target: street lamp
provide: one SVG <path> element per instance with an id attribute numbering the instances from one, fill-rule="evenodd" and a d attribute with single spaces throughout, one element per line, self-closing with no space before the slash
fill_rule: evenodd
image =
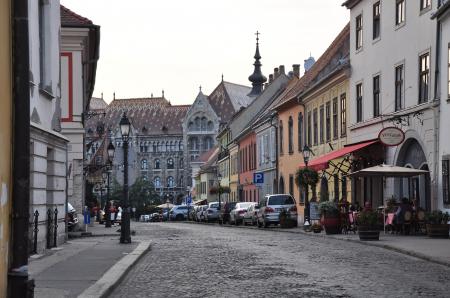
<path id="1" fill-rule="evenodd" d="M 222 177 L 220 173 L 218 173 L 217 178 L 217 179 L 219 183 L 218 187 L 218 191 L 219 197 L 218 196 L 219 202 L 218 209 L 220 213 L 221 207 L 221 183 Z"/>
<path id="2" fill-rule="evenodd" d="M 304 224 L 305 226 L 309 226 L 310 224 L 310 211 L 309 200 L 308 196 L 309 196 L 308 190 L 308 186 L 306 184 L 305 195 L 305 213 L 304 218 L 305 216 Z M 308 166 L 308 164 L 310 156 L 311 151 L 309 147 L 306 145 L 305 145 L 302 151 L 302 153 L 306 169 Z"/>
<path id="3" fill-rule="evenodd" d="M 107 192 L 105 208 L 105 216 L 106 218 L 105 223 L 105 227 L 110 229 L 111 225 L 110 200 L 109 196 L 110 188 L 110 179 L 111 167 L 114 156 L 115 148 L 111 141 L 110 142 L 107 148 L 108 158 L 106 170 L 107 178 Z"/>
<path id="4" fill-rule="evenodd" d="M 129 120 L 124 112 L 119 124 L 122 137 L 123 144 L 124 158 L 124 182 L 123 187 L 122 210 L 122 219 L 121 230 L 120 243 L 131 243 L 130 226 L 130 212 L 129 208 L 128 187 L 128 146 L 129 136 L 131 124 Z"/>

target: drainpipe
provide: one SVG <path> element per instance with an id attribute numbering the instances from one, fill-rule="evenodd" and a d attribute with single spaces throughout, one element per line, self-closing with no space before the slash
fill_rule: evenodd
<path id="1" fill-rule="evenodd" d="M 28 270 L 28 243 L 30 194 L 29 190 L 30 178 L 30 121 L 29 60 L 28 0 L 11 1 L 12 7 L 12 13 L 13 29 L 12 36 L 13 46 L 12 50 L 13 72 L 13 161 L 12 171 L 13 179 L 12 204 L 12 212 L 11 245 L 10 249 L 11 255 L 11 261 L 8 273 L 8 297 L 33 297 L 34 281 L 29 279 Z"/>
<path id="2" fill-rule="evenodd" d="M 432 192 L 431 194 L 432 198 L 436 198 L 434 202 L 435 206 L 431 206 L 431 209 L 438 209 L 439 205 L 438 191 L 439 171 L 439 121 L 440 115 L 439 111 L 440 101 L 440 93 L 439 89 L 440 73 L 439 67 L 440 59 L 441 35 L 441 23 L 439 19 L 437 19 L 436 34 L 436 44 L 435 73 L 434 96 L 435 100 L 432 106 L 434 117 L 433 121 L 434 139 L 434 150 L 433 157 L 434 161 L 433 168 L 434 175 L 432 183 Z"/>
<path id="3" fill-rule="evenodd" d="M 273 190 L 274 193 L 278 193 L 279 179 L 279 167 L 278 148 L 278 124 L 277 122 L 275 126 L 272 121 L 277 115 L 278 114 L 274 113 L 271 116 L 270 121 L 270 125 L 275 128 L 275 150 L 276 164 L 275 169 L 276 167 L 276 189 Z"/>

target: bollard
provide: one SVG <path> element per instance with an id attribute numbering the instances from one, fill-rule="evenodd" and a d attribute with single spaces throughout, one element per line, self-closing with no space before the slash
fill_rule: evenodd
<path id="1" fill-rule="evenodd" d="M 47 247 L 49 250 L 51 247 L 51 236 L 52 228 L 52 211 L 53 210 L 49 209 L 47 211 L 47 233 L 46 237 Z"/>
<path id="2" fill-rule="evenodd" d="M 57 237 L 58 233 L 57 232 L 58 227 L 57 218 L 58 210 L 59 209 L 55 208 L 54 213 L 54 232 L 53 237 L 54 243 L 54 247 L 57 247 Z"/>
<path id="3" fill-rule="evenodd" d="M 33 252 L 33 254 L 37 254 L 37 248 L 38 234 L 39 230 L 38 227 L 39 213 L 37 209 L 34 213 L 34 227 L 33 231 L 34 235 Z"/>

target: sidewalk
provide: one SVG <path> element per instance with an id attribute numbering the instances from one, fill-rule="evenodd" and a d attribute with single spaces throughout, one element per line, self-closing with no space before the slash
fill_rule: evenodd
<path id="1" fill-rule="evenodd" d="M 113 287 L 126 273 L 130 268 L 150 247 L 150 242 L 134 242 L 130 244 L 119 244 L 120 233 L 116 232 L 120 227 L 116 226 L 110 229 L 96 223 L 93 227 L 88 227 L 88 232 L 92 232 L 92 237 L 88 237 L 72 239 L 59 247 L 52 249 L 42 256 L 31 256 L 29 262 L 29 269 L 30 279 L 35 279 L 35 297 L 105 297 Z"/>

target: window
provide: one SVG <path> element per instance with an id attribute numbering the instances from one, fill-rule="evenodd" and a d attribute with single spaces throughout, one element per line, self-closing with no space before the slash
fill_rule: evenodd
<path id="1" fill-rule="evenodd" d="M 303 115 L 304 114 L 300 113 L 298 115 L 298 151 L 301 152 L 303 148 Z"/>
<path id="2" fill-rule="evenodd" d="M 362 83 L 360 83 L 356 85 L 356 120 L 357 122 L 361 122 L 362 120 L 362 100 L 363 94 Z"/>
<path id="3" fill-rule="evenodd" d="M 427 53 L 419 57 L 419 103 L 422 103 L 428 100 L 429 86 L 430 77 L 429 60 L 429 53 Z"/>
<path id="4" fill-rule="evenodd" d="M 283 125 L 282 121 L 280 121 L 279 128 L 279 136 L 280 144 L 279 146 L 280 150 L 280 154 L 283 154 Z"/>
<path id="5" fill-rule="evenodd" d="M 347 127 L 346 120 L 346 94 L 344 93 L 340 95 L 341 113 L 341 136 L 345 136 L 346 134 L 346 125 Z"/>
<path id="6" fill-rule="evenodd" d="M 378 75 L 374 77 L 373 78 L 373 114 L 374 118 L 380 116 L 380 76 Z"/>
<path id="7" fill-rule="evenodd" d="M 405 19 L 405 0 L 396 0 L 396 25 L 400 25 L 400 24 L 404 23 Z"/>
<path id="8" fill-rule="evenodd" d="M 331 139 L 331 103 L 327 101 L 325 111 L 326 117 L 326 125 L 325 123 L 326 129 L 326 142 L 329 142 Z"/>
<path id="9" fill-rule="evenodd" d="M 420 0 L 420 10 L 423 10 L 429 8 L 431 5 L 431 0 Z"/>
<path id="10" fill-rule="evenodd" d="M 174 160 L 171 158 L 170 157 L 167 161 L 167 168 L 170 169 L 174 169 Z"/>
<path id="11" fill-rule="evenodd" d="M 403 99 L 402 101 L 403 95 L 403 65 L 400 65 L 395 68 L 395 111 L 398 111 L 402 109 L 402 105 Z"/>
<path id="12" fill-rule="evenodd" d="M 311 120 L 311 112 L 308 112 L 308 129 L 307 127 L 308 133 L 308 142 L 307 142 L 309 147 L 311 147 L 312 143 L 312 139 L 311 128 L 312 125 Z"/>
<path id="13" fill-rule="evenodd" d="M 324 106 L 322 105 L 320 106 L 319 115 L 319 133 L 320 143 L 323 144 L 324 142 Z"/>
<path id="14" fill-rule="evenodd" d="M 362 48 L 363 43 L 362 38 L 363 38 L 362 23 L 362 15 L 358 15 L 356 18 L 356 50 L 358 50 Z"/>
<path id="15" fill-rule="evenodd" d="M 317 145 L 318 143 L 318 112 L 317 108 L 313 110 L 313 127 L 314 141 L 314 145 Z"/>
<path id="16" fill-rule="evenodd" d="M 184 168 L 184 159 L 182 158 L 180 158 L 179 164 L 179 168 L 182 169 Z"/>
<path id="17" fill-rule="evenodd" d="M 148 168 L 148 163 L 146 159 L 143 159 L 141 162 L 141 170 L 147 170 Z"/>
<path id="18" fill-rule="evenodd" d="M 448 159 L 446 160 L 442 160 L 442 178 L 443 198 L 443 203 L 447 205 L 448 204 L 450 204 L 450 196 L 449 185 L 450 183 L 449 178 L 450 180 L 449 172 L 450 170 L 449 165 L 450 163 Z"/>
<path id="19" fill-rule="evenodd" d="M 40 83 L 40 88 L 45 89 L 50 83 L 50 76 L 48 72 L 52 67 L 48 67 L 49 63 L 51 62 L 49 57 L 50 51 L 49 47 L 50 43 L 48 31 L 50 15 L 49 17 L 49 4 L 46 4 L 46 1 L 39 1 L 39 12 L 38 10 L 39 18 L 39 51 Z"/>
<path id="20" fill-rule="evenodd" d="M 291 175 L 289 175 L 289 192 L 293 197 L 294 193 L 294 177 L 291 173 Z"/>
<path id="21" fill-rule="evenodd" d="M 294 150 L 293 145 L 293 120 L 291 116 L 290 115 L 288 122 L 288 146 L 289 154 L 292 154 Z"/>
<path id="22" fill-rule="evenodd" d="M 155 164 L 154 168 L 156 169 L 160 169 L 160 160 L 158 159 L 155 160 Z"/>
<path id="23" fill-rule="evenodd" d="M 373 39 L 376 39 L 380 37 L 380 3 L 378 0 L 373 6 Z"/>
<path id="24" fill-rule="evenodd" d="M 161 181 L 160 177 L 156 176 L 154 179 L 154 187 L 157 188 L 161 187 Z"/>
<path id="25" fill-rule="evenodd" d="M 333 138 L 336 139 L 338 138 L 338 97 L 334 98 L 332 102 L 333 102 Z"/>

